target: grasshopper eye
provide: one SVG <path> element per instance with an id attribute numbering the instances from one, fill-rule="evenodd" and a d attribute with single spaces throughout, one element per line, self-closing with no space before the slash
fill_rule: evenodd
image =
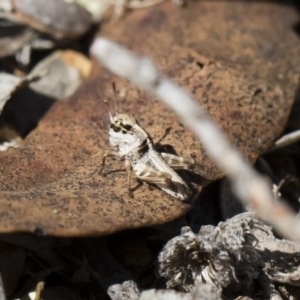
<path id="1" fill-rule="evenodd" d="M 128 131 L 130 131 L 132 128 L 132 126 L 130 125 L 124 125 L 124 128 Z"/>
<path id="2" fill-rule="evenodd" d="M 119 132 L 121 129 L 121 127 L 117 126 L 116 125 L 112 123 L 110 126 L 111 130 L 112 128 L 114 132 Z"/>

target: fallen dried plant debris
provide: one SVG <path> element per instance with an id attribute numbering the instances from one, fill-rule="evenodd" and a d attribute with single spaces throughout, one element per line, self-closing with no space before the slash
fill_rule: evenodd
<path id="1" fill-rule="evenodd" d="M 192 292 L 188 294 L 175 291 L 170 289 L 168 290 L 147 290 L 149 291 L 142 292 L 141 296 L 138 300 L 200 300 L 198 299 L 205 300 L 221 300 L 221 297 L 215 287 L 209 284 L 210 283 L 207 283 L 203 284 L 197 284 Z"/>
<path id="2" fill-rule="evenodd" d="M 75 3 L 71 3 L 61 0 L 53 0 L 50 2 L 46 0 L 41 0 L 37 1 L 31 0 L 20 0 L 12 1 L 5 1 L 6 5 L 1 4 L 0 9 L 2 9 L 2 16 L 20 23 L 25 24 L 37 30 L 53 36 L 58 39 L 67 38 L 77 38 L 83 35 L 92 25 L 91 15 L 81 6 Z"/>
<path id="3" fill-rule="evenodd" d="M 50 2 L 42 0 L 40 1 L 33 1 L 29 0 L 23 1 L 15 1 L 8 0 L 0 2 L 0 15 L 2 19 L 0 21 L 0 57 L 3 58 L 14 55 L 17 63 L 24 68 L 31 68 L 37 56 L 32 54 L 33 50 L 48 50 L 57 47 L 74 47 L 73 39 L 78 39 L 88 31 L 92 25 L 91 15 L 81 6 L 75 3 L 71 3 L 61 0 L 55 0 Z"/>
<path id="4" fill-rule="evenodd" d="M 264 272 L 272 282 L 284 283 L 288 285 L 300 286 L 300 244 L 292 241 L 286 240 L 277 239 L 274 235 L 270 229 L 263 231 L 254 229 L 252 232 L 259 241 L 257 248 L 259 252 L 260 257 L 264 262 Z"/>
<path id="5" fill-rule="evenodd" d="M 295 270 L 300 267 L 296 259 L 292 267 L 292 259 L 288 259 L 289 265 L 284 268 L 284 258 L 295 257 L 299 251 L 299 244 L 289 241 L 276 239 L 268 226 L 254 218 L 252 213 L 243 213 L 216 226 L 204 226 L 198 234 L 193 234 L 196 242 L 192 243 L 191 232 L 186 232 L 167 243 L 163 252 L 169 255 L 163 263 L 170 265 L 175 262 L 175 269 L 186 268 L 191 272 L 195 269 L 201 272 L 201 264 L 197 264 L 197 257 L 204 257 L 203 264 L 210 264 L 209 257 L 216 269 L 211 273 L 207 272 L 204 276 L 213 276 L 220 275 L 227 284 L 226 273 L 230 274 L 231 282 L 219 292 L 209 284 L 202 286 L 200 275 L 194 282 L 189 281 L 189 286 L 192 290 L 190 294 L 176 292 L 171 290 L 155 291 L 149 291 L 142 294 L 141 299 L 152 297 L 157 300 L 172 299 L 180 299 L 187 300 L 202 299 L 203 293 L 207 295 L 207 299 L 220 299 L 220 292 L 225 299 L 234 299 L 238 296 L 247 294 L 254 299 L 281 299 L 280 295 L 297 295 L 298 287 L 294 286 L 297 291 L 291 292 Z M 142 282 L 138 275 L 139 271 L 134 270 L 123 258 L 128 255 L 126 250 L 122 259 L 119 254 L 115 257 L 116 248 L 125 246 L 120 240 L 139 247 L 138 236 L 142 237 L 152 249 L 157 247 L 157 242 L 150 238 L 151 229 L 143 229 L 139 231 L 129 231 L 105 238 L 63 239 L 48 237 L 43 237 L 27 234 L 1 235 L 1 240 L 20 252 L 21 250 L 26 253 L 26 265 L 22 280 L 26 279 L 26 285 L 16 295 L 21 296 L 35 289 L 37 283 L 41 280 L 45 281 L 45 288 L 42 295 L 44 300 L 61 299 L 93 299 L 92 296 L 84 298 L 82 293 L 89 290 L 89 295 L 95 295 L 101 291 L 108 293 L 113 300 L 139 299 L 139 286 Z M 164 282 L 158 279 L 149 281 L 142 289 L 164 288 Z M 292 275 L 290 282 L 283 283 L 271 275 L 276 274 Z M 141 259 L 138 255 L 138 248 L 129 259 L 135 264 Z M 179 251 L 172 254 L 172 241 L 176 241 Z M 215 266 L 222 264 L 224 268 L 229 266 L 233 267 L 223 272 Z M 180 256 L 179 260 L 174 259 L 181 254 L 185 246 L 187 257 Z M 22 264 L 12 262 L 13 267 L 22 268 Z M 206 247 L 199 250 L 197 243 L 202 245 L 206 242 Z M 102 293 L 100 299 L 108 299 Z M 173 224 L 160 225 L 168 228 Z M 248 287 L 244 284 L 255 281 Z M 16 280 L 11 280 L 10 284 L 16 284 Z M 153 266 L 156 260 L 155 256 L 152 260 Z M 191 263 L 195 268 L 188 269 Z M 195 258 L 192 263 L 189 257 Z M 253 254 L 255 259 L 250 261 Z M 190 279 L 187 275 L 186 282 Z M 232 274 L 236 273 L 236 279 Z M 220 248 L 216 250 L 217 244 Z"/>
<path id="6" fill-rule="evenodd" d="M 37 40 L 38 35 L 35 31 L 22 25 L 13 23 L 5 20 L 0 20 L 0 30 L 1 34 L 0 41 L 0 56 L 1 58 L 15 55 L 18 51 L 22 52 L 22 48 L 32 44 L 34 40 Z"/>
<path id="7" fill-rule="evenodd" d="M 217 227 L 209 225 L 202 227 L 198 234 L 194 234 L 189 227 L 183 227 L 180 236 L 176 237 L 168 242 L 159 256 L 159 274 L 167 279 L 167 287 L 176 287 L 182 290 L 189 292 L 193 290 L 196 283 L 210 283 L 221 291 L 231 283 L 234 282 L 239 285 L 249 286 L 253 280 L 258 277 L 258 271 L 261 266 L 261 260 L 255 248 L 258 241 L 252 233 L 251 235 L 251 229 L 257 227 L 263 230 L 267 228 L 264 224 L 253 218 L 251 214 L 245 213 L 236 216 L 224 222 L 219 223 Z"/>
<path id="8" fill-rule="evenodd" d="M 224 293 L 230 293 L 230 290 L 243 290 L 251 285 L 252 281 L 258 279 L 262 290 L 270 299 L 281 299 L 277 283 L 299 286 L 300 272 L 300 262 L 299 255 L 300 244 L 290 241 L 276 239 L 268 226 L 255 218 L 252 213 L 242 213 L 224 222 L 220 222 L 218 226 L 203 226 L 197 234 L 193 233 L 189 227 L 183 227 L 181 235 L 174 238 L 165 245 L 159 256 L 159 274 L 167 279 L 167 287 L 175 287 L 190 293 L 197 283 L 203 283 L 208 282 Z M 224 288 L 230 286 L 229 290 Z"/>

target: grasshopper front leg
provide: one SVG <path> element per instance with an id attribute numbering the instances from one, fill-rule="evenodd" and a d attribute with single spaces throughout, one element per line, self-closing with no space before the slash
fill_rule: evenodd
<path id="1" fill-rule="evenodd" d="M 132 171 L 132 167 L 130 163 L 130 161 L 125 160 L 125 164 L 127 175 L 127 186 L 129 194 L 131 195 L 131 179 Z"/>
<path id="2" fill-rule="evenodd" d="M 101 174 L 104 167 L 105 163 L 107 157 L 119 157 L 120 159 L 124 156 L 122 156 L 117 152 L 105 152 L 102 158 L 101 164 L 100 167 L 100 171 L 99 173 Z"/>
<path id="3" fill-rule="evenodd" d="M 185 169 L 187 170 L 192 169 L 195 167 L 195 163 L 194 159 L 190 158 L 186 158 L 171 154 L 167 153 L 160 153 L 163 158 L 171 168 L 175 169 Z"/>

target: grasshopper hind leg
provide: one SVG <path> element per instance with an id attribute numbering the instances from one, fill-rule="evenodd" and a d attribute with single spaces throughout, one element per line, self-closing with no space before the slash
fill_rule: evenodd
<path id="1" fill-rule="evenodd" d="M 182 169 L 189 170 L 194 168 L 195 167 L 195 163 L 194 159 L 190 158 L 186 158 L 172 154 L 166 153 L 160 153 L 163 158 L 170 167 L 176 170 L 178 169 Z"/>
<path id="2" fill-rule="evenodd" d="M 189 197 L 188 187 L 181 179 L 176 173 L 172 177 L 172 175 L 166 172 L 159 171 L 151 167 L 150 167 L 143 163 L 138 163 L 133 166 L 134 172 L 139 179 L 147 183 L 156 185 L 161 189 L 167 193 L 180 200 L 185 200 Z"/>
<path id="3" fill-rule="evenodd" d="M 134 165 L 134 171 L 137 177 L 141 180 L 147 183 L 156 185 L 163 188 L 167 188 L 171 187 L 172 183 L 172 178 L 170 174 L 164 172 L 158 171 L 142 163 L 138 163 Z"/>

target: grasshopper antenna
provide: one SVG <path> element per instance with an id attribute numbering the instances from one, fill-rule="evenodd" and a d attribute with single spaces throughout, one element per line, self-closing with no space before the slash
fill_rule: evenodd
<path id="1" fill-rule="evenodd" d="M 110 120 L 112 123 L 113 121 L 113 119 L 109 104 L 107 100 L 105 98 L 104 102 L 106 105 L 108 109 Z"/>
<path id="2" fill-rule="evenodd" d="M 117 105 L 116 101 L 117 103 L 117 91 L 116 86 L 114 81 L 112 81 L 112 86 L 114 94 L 114 106 L 116 115 L 118 115 Z"/>

